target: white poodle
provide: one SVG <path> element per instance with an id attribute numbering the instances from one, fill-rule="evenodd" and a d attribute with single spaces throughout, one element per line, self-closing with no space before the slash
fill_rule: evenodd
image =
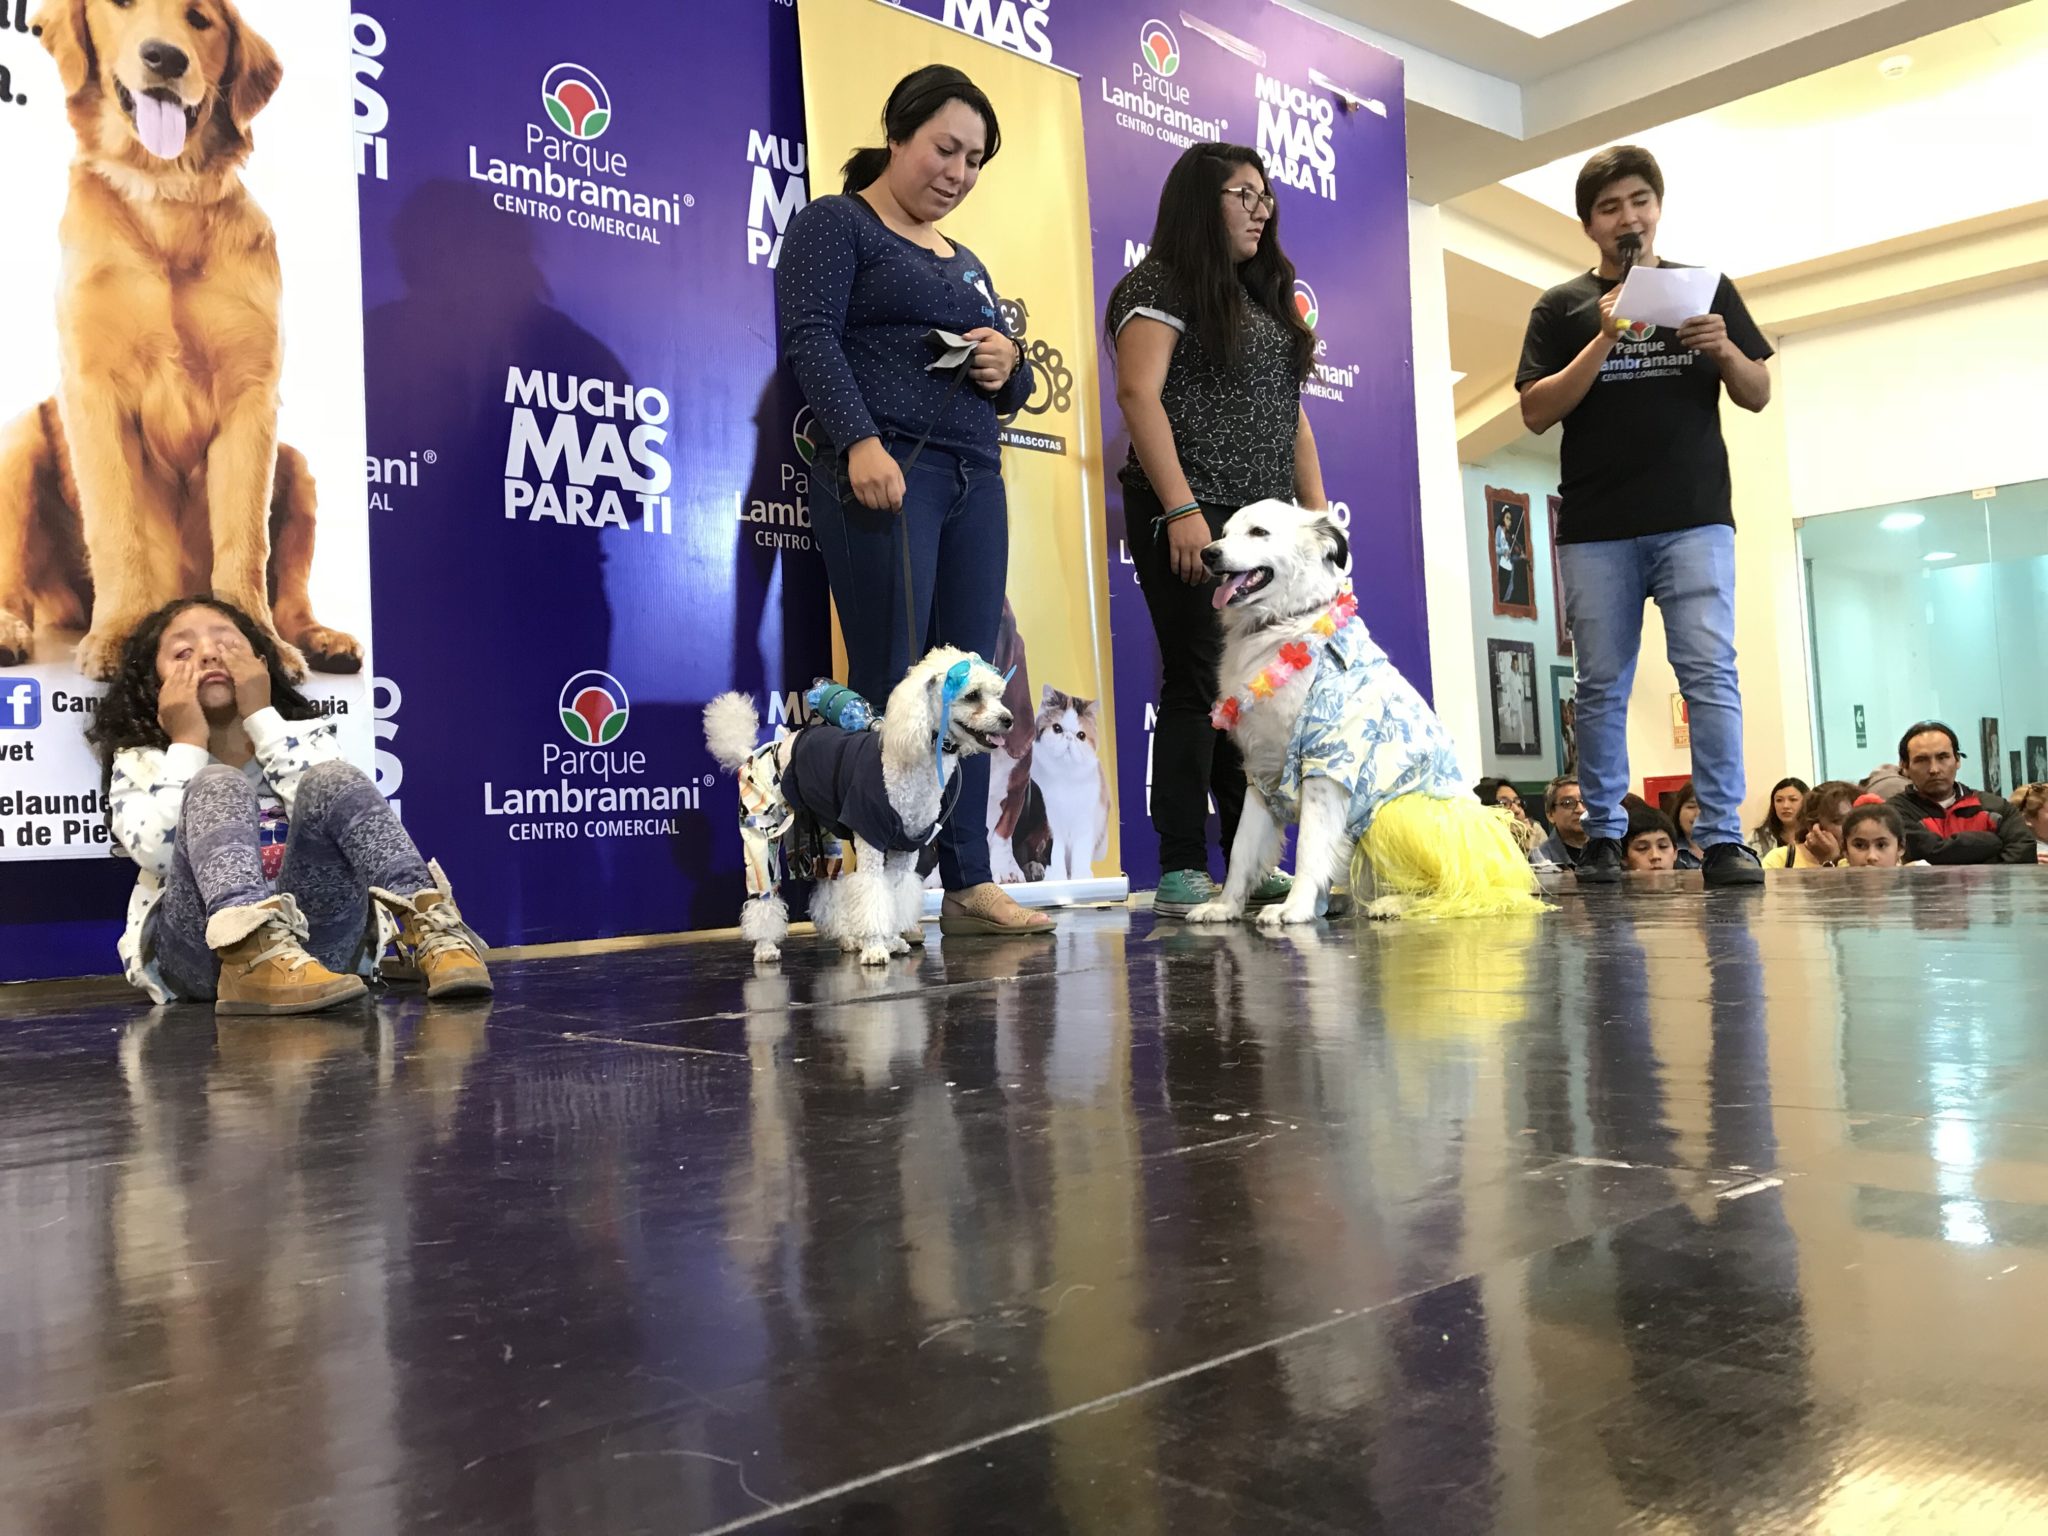
<path id="1" fill-rule="evenodd" d="M 754 699 L 739 693 L 722 694 L 706 707 L 706 741 L 715 760 L 739 777 L 741 829 L 749 896 L 739 924 L 759 963 L 776 962 L 789 925 L 786 905 L 779 893 L 783 851 L 805 854 L 792 862 L 791 877 L 816 880 L 810 911 L 819 932 L 872 966 L 909 951 L 903 934 L 917 925 L 921 902 L 920 859 L 935 856 L 935 837 L 960 794 L 959 758 L 994 750 L 1015 721 L 1003 702 L 1005 679 L 978 656 L 942 647 L 920 660 L 889 696 L 884 717 L 870 729 L 850 730 L 819 720 L 782 739 L 759 744 L 760 718 Z M 857 867 L 844 871 L 838 841 L 852 839 Z"/>
<path id="2" fill-rule="evenodd" d="M 1222 895 L 1187 914 L 1195 923 L 1235 921 L 1244 914 L 1248 894 L 1275 866 L 1286 821 L 1299 820 L 1295 881 L 1286 902 L 1259 911 L 1265 925 L 1309 923 L 1326 912 L 1331 885 L 1348 871 L 1356 892 L 1370 880 L 1382 895 L 1370 908 L 1374 916 L 1454 916 L 1542 910 L 1533 873 L 1508 829 L 1506 813 L 1483 805 L 1470 793 L 1451 740 L 1428 707 L 1368 635 L 1345 577 L 1350 555 L 1345 535 L 1328 516 L 1276 500 L 1239 510 L 1202 557 L 1219 582 L 1214 597 L 1225 632 L 1215 724 L 1230 732 L 1244 759 L 1249 785 Z"/>

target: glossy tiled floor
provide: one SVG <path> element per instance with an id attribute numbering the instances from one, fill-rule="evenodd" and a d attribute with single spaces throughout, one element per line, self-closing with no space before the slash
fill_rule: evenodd
<path id="1" fill-rule="evenodd" d="M 1071 917 L 1057 945 L 962 945 L 872 978 L 799 942 L 783 977 L 756 977 L 736 944 L 507 965 L 492 1009 L 396 1002 L 317 1022 L 215 1024 L 208 1010 L 146 1010 L 109 989 L 0 996 L 0 1531 L 45 1533 L 992 1532 L 1183 1536 L 1212 1532 L 2038 1532 L 2048 1517 L 2048 870 L 1783 876 L 1760 896 L 1657 886 L 1580 899 L 1530 922 L 1208 935 L 1120 913 Z"/>

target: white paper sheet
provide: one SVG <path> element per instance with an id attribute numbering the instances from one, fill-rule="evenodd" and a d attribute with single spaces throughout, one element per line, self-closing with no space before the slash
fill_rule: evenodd
<path id="1" fill-rule="evenodd" d="M 1633 267 L 1624 281 L 1613 312 L 1617 319 L 1674 328 L 1691 318 L 1709 313 L 1722 275 L 1716 270 L 1688 267 Z"/>

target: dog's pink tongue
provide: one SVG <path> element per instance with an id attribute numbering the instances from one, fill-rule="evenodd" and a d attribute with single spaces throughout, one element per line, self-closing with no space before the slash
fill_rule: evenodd
<path id="1" fill-rule="evenodd" d="M 140 95 L 135 98 L 135 120 L 138 136 L 143 145 L 151 154 L 164 159 L 175 159 L 181 154 L 186 142 L 187 127 L 184 109 L 177 104 L 154 96 Z"/>
<path id="2" fill-rule="evenodd" d="M 1250 572 L 1239 572 L 1227 576 L 1218 587 L 1213 597 L 1213 607 L 1218 610 L 1226 606 L 1249 578 Z"/>

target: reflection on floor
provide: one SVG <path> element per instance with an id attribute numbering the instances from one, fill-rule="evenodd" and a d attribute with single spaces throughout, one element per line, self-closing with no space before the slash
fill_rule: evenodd
<path id="1" fill-rule="evenodd" d="M 44 1533 L 785 1532 L 1018 1533 L 1983 1531 L 2048 1529 L 2048 870 L 1785 876 L 1760 895 L 1658 885 L 1566 899 L 1543 920 L 1206 934 L 1122 913 L 1071 916 L 1056 944 L 955 943 L 875 977 L 799 941 L 783 976 L 756 976 L 737 943 L 508 965 L 490 1009 L 390 1001 L 316 1022 L 222 1023 L 204 1009 L 147 1010 L 108 990 L 0 995 L 0 1530 Z"/>

